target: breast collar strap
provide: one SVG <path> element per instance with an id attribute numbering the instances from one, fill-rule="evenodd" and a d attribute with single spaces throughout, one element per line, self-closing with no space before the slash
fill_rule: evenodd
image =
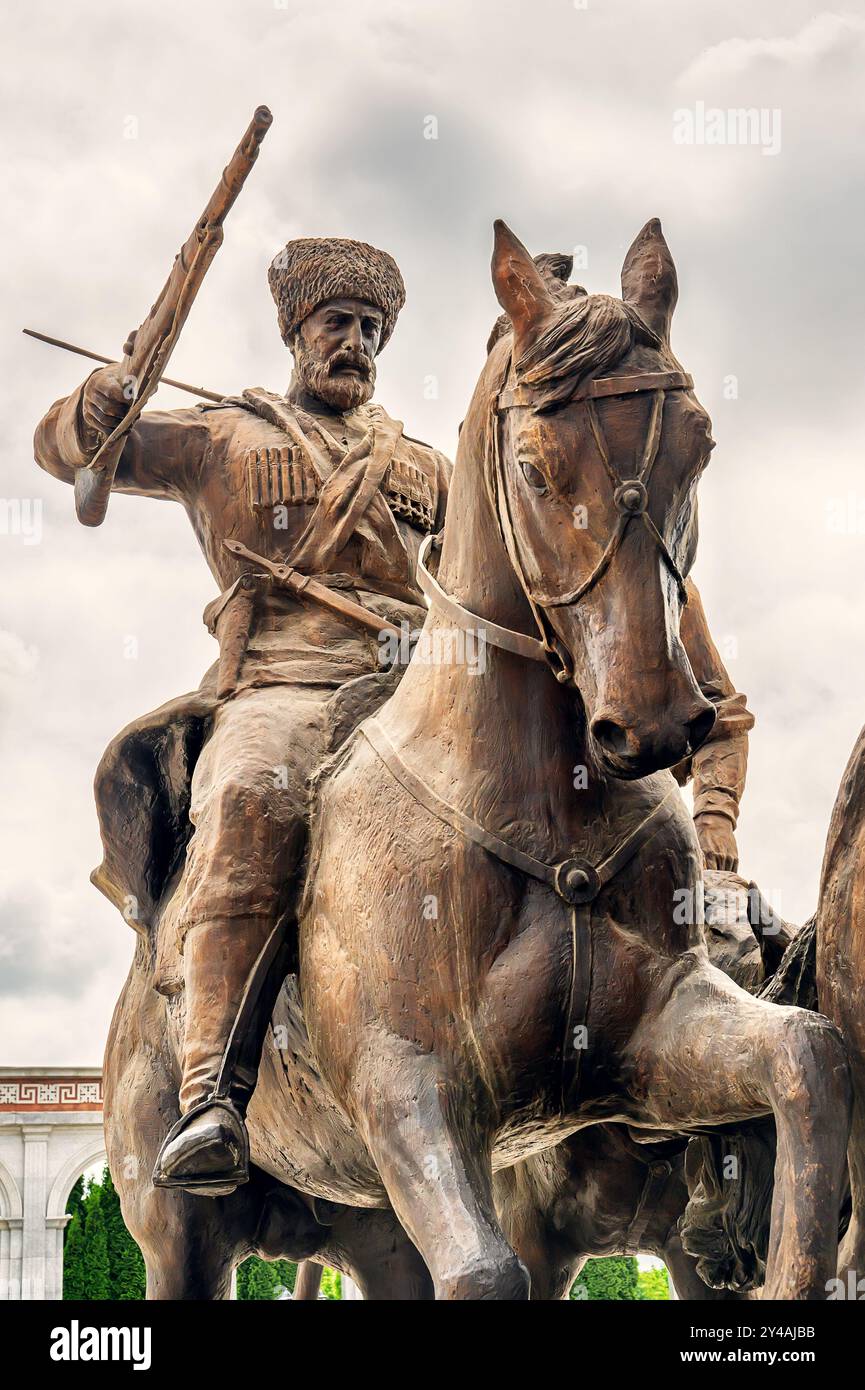
<path id="1" fill-rule="evenodd" d="M 568 908 L 569 985 L 564 1014 L 561 1054 L 561 1102 L 563 1113 L 572 1108 L 579 1091 L 583 1051 L 575 1030 L 587 1022 L 592 985 L 594 949 L 593 903 L 605 886 L 670 822 L 680 798 L 675 785 L 647 816 L 597 865 L 574 855 L 551 865 L 521 850 L 440 797 L 416 770 L 409 766 L 374 715 L 362 723 L 358 730 L 399 785 L 435 818 L 493 857 L 552 889 Z"/>
<path id="2" fill-rule="evenodd" d="M 583 858 L 570 857 L 553 864 L 546 863 L 514 846 L 441 798 L 417 771 L 409 767 L 377 719 L 373 715 L 359 726 L 361 733 L 393 776 L 414 799 L 435 817 L 490 854 L 551 888 L 570 906 L 579 906 L 591 903 L 601 890 L 669 820 L 679 802 L 678 786 L 674 786 L 646 817 L 596 866 Z"/>

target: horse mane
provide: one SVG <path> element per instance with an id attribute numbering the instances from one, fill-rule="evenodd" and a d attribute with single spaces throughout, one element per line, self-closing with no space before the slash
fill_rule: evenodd
<path id="1" fill-rule="evenodd" d="M 689 1141 L 685 1163 L 690 1200 L 677 1224 L 684 1251 L 696 1259 L 698 1274 L 709 1287 L 743 1292 L 763 1286 L 769 1243 L 770 1214 L 774 1184 L 775 1132 L 772 1120 L 758 1120 L 727 1133 L 696 1136 Z"/>
<path id="2" fill-rule="evenodd" d="M 518 384 L 534 387 L 538 395 L 537 410 L 551 410 L 566 402 L 587 375 L 608 370 L 621 362 L 637 342 L 660 349 L 662 345 L 660 340 L 628 303 L 607 294 L 582 295 L 559 303 L 550 322 L 514 363 Z"/>

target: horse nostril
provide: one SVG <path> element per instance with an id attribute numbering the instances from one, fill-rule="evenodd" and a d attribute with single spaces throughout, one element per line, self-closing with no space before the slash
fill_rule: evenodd
<path id="1" fill-rule="evenodd" d="M 600 718 L 593 721 L 591 727 L 592 734 L 598 744 L 607 752 L 622 756 L 630 755 L 631 749 L 628 730 L 623 726 L 608 718 Z"/>
<path id="2" fill-rule="evenodd" d="M 711 732 L 716 720 L 716 712 L 714 707 L 710 706 L 699 715 L 688 723 L 689 739 L 689 751 L 694 752 L 703 744 Z"/>

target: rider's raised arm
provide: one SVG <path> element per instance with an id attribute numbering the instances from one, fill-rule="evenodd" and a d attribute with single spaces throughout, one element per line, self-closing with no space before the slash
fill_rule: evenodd
<path id="1" fill-rule="evenodd" d="M 151 411 L 143 413 L 129 431 L 113 485 L 114 491 L 178 500 L 186 495 L 198 472 L 209 438 L 206 419 L 198 410 L 189 408 L 172 411 Z M 76 469 L 89 465 L 103 438 L 122 417 L 127 405 L 121 394 L 118 398 L 112 367 L 96 370 L 76 391 L 56 402 L 38 424 L 34 440 L 35 460 L 43 469 L 65 482 L 74 483 Z"/>
<path id="2" fill-rule="evenodd" d="M 716 722 L 706 742 L 675 772 L 681 782 L 693 777 L 694 817 L 708 867 L 735 870 L 738 858 L 733 835 L 746 782 L 749 732 L 754 723 L 754 716 L 747 708 L 745 695 L 736 691 L 712 639 L 699 593 L 692 581 L 687 580 L 689 601 L 682 614 L 681 637 L 696 680 L 702 692 L 714 705 L 717 713 Z"/>

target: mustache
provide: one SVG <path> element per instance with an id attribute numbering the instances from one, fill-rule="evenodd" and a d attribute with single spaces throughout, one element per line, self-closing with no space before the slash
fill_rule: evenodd
<path id="1" fill-rule="evenodd" d="M 373 370 L 373 360 L 363 351 L 346 348 L 337 350 L 328 361 L 327 366 L 328 375 L 332 375 L 345 367 L 353 367 L 360 371 L 366 376 L 370 376 Z"/>

